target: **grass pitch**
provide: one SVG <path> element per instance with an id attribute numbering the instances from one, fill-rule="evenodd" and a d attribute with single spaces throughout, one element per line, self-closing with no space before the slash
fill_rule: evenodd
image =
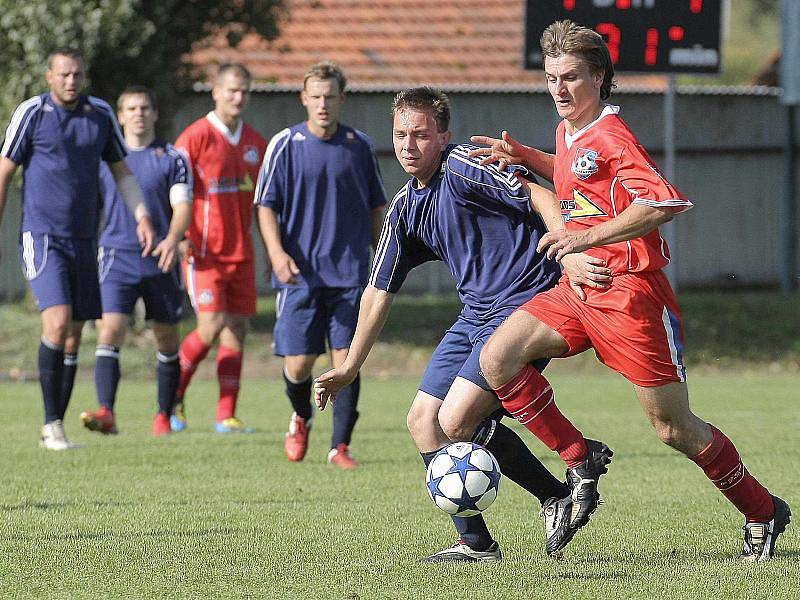
<path id="1" fill-rule="evenodd" d="M 80 429 L 77 414 L 95 404 L 91 382 L 79 381 L 67 419 L 68 434 L 87 448 L 67 453 L 47 453 L 36 446 L 41 410 L 38 386 L 33 383 L 0 383 L 0 419 L 3 441 L 0 456 L 0 594 L 3 598 L 194 597 L 236 597 L 368 599 L 379 598 L 701 598 L 799 598 L 800 590 L 800 535 L 797 524 L 780 538 L 779 558 L 766 565 L 744 565 L 735 560 L 741 545 L 741 518 L 705 480 L 698 468 L 658 442 L 638 408 L 628 384 L 612 373 L 574 375 L 561 368 L 551 374 L 562 408 L 587 435 L 605 440 L 616 451 L 613 465 L 600 487 L 607 502 L 567 549 L 565 559 L 558 563 L 545 557 L 537 503 L 509 481 L 502 481 L 499 499 L 485 515 L 506 556 L 501 564 L 426 565 L 417 559 L 454 541 L 449 519 L 426 498 L 421 462 L 404 427 L 404 416 L 416 387 L 417 379 L 363 380 L 361 413 L 353 448 L 363 467 L 353 472 L 339 472 L 325 463 L 331 424 L 330 414 L 317 415 L 308 456 L 302 464 L 289 464 L 283 456 L 282 441 L 290 410 L 277 381 L 247 380 L 243 386 L 240 414 L 258 433 L 228 437 L 212 433 L 216 384 L 195 381 L 188 397 L 190 430 L 159 440 L 148 435 L 154 407 L 154 383 L 123 379 L 118 408 L 120 435 L 106 438 Z M 752 471 L 793 506 L 800 524 L 800 449 L 796 375 L 741 376 L 732 373 L 698 376 L 690 380 L 695 410 L 731 435 Z M 555 473 L 563 465 L 525 432 L 531 447 Z"/>

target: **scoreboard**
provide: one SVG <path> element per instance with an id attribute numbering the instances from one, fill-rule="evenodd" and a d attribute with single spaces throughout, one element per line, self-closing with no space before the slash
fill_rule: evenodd
<path id="1" fill-rule="evenodd" d="M 555 21 L 567 19 L 596 30 L 606 40 L 616 71 L 671 73 L 719 73 L 721 68 L 721 0 L 526 0 L 525 69 L 541 69 L 543 62 L 539 41 L 543 30 Z"/>

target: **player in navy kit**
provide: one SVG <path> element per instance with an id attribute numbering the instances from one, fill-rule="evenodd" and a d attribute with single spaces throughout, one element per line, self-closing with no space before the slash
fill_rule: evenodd
<path id="1" fill-rule="evenodd" d="M 277 133 L 269 143 L 256 190 L 260 227 L 273 270 L 273 287 L 278 288 L 277 305 L 278 314 L 274 334 L 276 354 L 284 357 L 284 376 L 287 394 L 294 409 L 284 446 L 289 461 L 300 461 L 305 456 L 312 417 L 311 394 L 311 374 L 316 358 L 330 347 L 334 366 L 340 365 L 347 353 L 357 320 L 359 299 L 369 271 L 369 247 L 377 241 L 386 199 L 372 143 L 365 134 L 339 122 L 339 114 L 344 98 L 346 79 L 340 68 L 330 62 L 313 65 L 306 74 L 301 100 L 308 113 L 308 120 Z M 354 468 L 357 464 L 348 451 L 356 419 L 360 382 L 357 374 L 352 384 L 340 393 L 334 412 L 334 423 L 329 462 L 343 468 Z"/>
<path id="2" fill-rule="evenodd" d="M 98 318 L 101 312 L 95 248 L 99 216 L 98 170 L 101 160 L 107 163 L 128 207 L 137 220 L 137 238 L 145 256 L 153 249 L 153 232 L 141 189 L 123 160 L 126 154 L 123 140 L 110 106 L 104 100 L 79 94 L 85 82 L 85 66 L 81 52 L 71 47 L 55 50 L 49 57 L 46 78 L 50 92 L 26 100 L 13 113 L 0 154 L 0 216 L 5 205 L 11 178 L 18 167 L 23 166 L 23 213 L 20 235 L 20 261 L 41 313 L 42 333 L 38 359 L 39 374 L 46 416 L 40 445 L 50 450 L 65 450 L 73 447 L 64 434 L 63 421 L 70 395 L 84 320 Z"/>
<path id="3" fill-rule="evenodd" d="M 561 274 L 557 265 L 536 251 L 537 242 L 545 232 L 545 226 L 563 226 L 559 212 L 551 206 L 547 215 L 539 215 L 529 194 L 529 182 L 517 176 L 528 173 L 524 168 L 501 171 L 492 166 L 485 167 L 467 155 L 471 147 L 450 145 L 448 98 L 438 90 L 425 87 L 403 91 L 395 98 L 392 111 L 394 149 L 399 162 L 412 179 L 396 194 L 388 209 L 368 285 L 363 294 L 356 333 L 344 364 L 318 377 L 314 396 L 321 409 L 353 380 L 372 347 L 388 315 L 394 297 L 411 269 L 430 260 L 443 260 L 452 272 L 463 309 L 432 355 L 407 418 L 408 427 L 426 466 L 440 449 L 454 440 L 470 439 L 490 449 L 499 462 L 502 472 L 541 500 L 549 537 L 551 531 L 561 526 L 561 518 L 571 502 L 569 489 L 548 472 L 513 431 L 499 422 L 499 401 L 479 370 L 480 349 L 494 330 L 533 293 L 551 288 Z M 492 538 L 481 515 L 468 518 L 452 518 L 460 536 L 456 545 L 429 556 L 426 561 L 494 561 L 502 558 L 498 544 Z M 577 255 L 569 261 L 569 278 L 589 277 L 586 266 L 596 261 Z"/>
<path id="4" fill-rule="evenodd" d="M 104 205 L 105 226 L 100 238 L 98 256 L 103 315 L 99 323 L 95 367 L 95 381 L 100 409 L 81 413 L 81 420 L 88 429 L 105 433 L 116 433 L 114 407 L 120 374 L 119 354 L 136 301 L 143 298 L 147 319 L 151 319 L 157 345 L 158 411 L 153 423 L 153 435 L 164 435 L 170 432 L 170 417 L 180 376 L 178 323 L 182 315 L 184 292 L 176 262 L 178 245 L 189 225 L 192 208 L 191 176 L 184 158 L 172 145 L 156 139 L 155 132 L 158 110 L 154 93 L 144 86 L 131 86 L 123 91 L 117 102 L 118 117 L 123 128 L 128 154 L 125 160 L 142 188 L 158 242 L 152 256 L 141 256 L 136 233 L 136 223 L 122 200 L 111 172 L 105 165 L 101 165 L 101 189 Z"/>

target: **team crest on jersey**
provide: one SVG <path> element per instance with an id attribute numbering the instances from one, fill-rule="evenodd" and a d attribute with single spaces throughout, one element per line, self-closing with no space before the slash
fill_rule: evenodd
<path id="1" fill-rule="evenodd" d="M 249 164 L 255 165 L 259 163 L 259 156 L 258 149 L 254 146 L 246 146 L 245 151 L 243 157 L 245 161 Z"/>
<path id="2" fill-rule="evenodd" d="M 607 216 L 607 213 L 602 210 L 580 191 L 576 189 L 573 194 L 573 198 L 569 200 L 560 200 L 562 216 L 567 221 L 577 218 L 581 218 Z"/>
<path id="3" fill-rule="evenodd" d="M 164 148 L 163 148 L 159 146 L 154 149 L 153 153 L 156 157 L 160 158 L 164 156 L 165 156 L 166 152 L 165 152 Z"/>
<path id="4" fill-rule="evenodd" d="M 598 166 L 596 160 L 598 155 L 597 151 L 589 149 L 579 148 L 571 167 L 572 172 L 581 180 L 585 180 L 598 171 Z"/>
<path id="5" fill-rule="evenodd" d="M 208 305 L 212 303 L 214 299 L 213 291 L 209 290 L 202 290 L 198 297 L 198 305 Z"/>

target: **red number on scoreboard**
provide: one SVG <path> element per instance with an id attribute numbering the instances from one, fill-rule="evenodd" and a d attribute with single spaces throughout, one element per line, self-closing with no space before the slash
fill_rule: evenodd
<path id="1" fill-rule="evenodd" d="M 576 0 L 563 0 L 563 6 L 565 10 L 569 10 L 570 11 L 574 10 L 576 2 Z"/>
<path id="2" fill-rule="evenodd" d="M 691 12 L 696 14 L 701 12 L 702 10 L 703 4 L 703 0 L 690 0 L 690 10 Z"/>
<path id="3" fill-rule="evenodd" d="M 617 63 L 619 58 L 621 37 L 621 32 L 620 28 L 612 23 L 599 23 L 596 28 L 597 32 L 605 36 L 606 41 L 613 64 Z"/>
<path id="4" fill-rule="evenodd" d="M 658 30 L 654 28 L 647 29 L 646 38 L 645 59 L 645 63 L 650 66 L 656 65 L 657 60 L 659 35 Z"/>

